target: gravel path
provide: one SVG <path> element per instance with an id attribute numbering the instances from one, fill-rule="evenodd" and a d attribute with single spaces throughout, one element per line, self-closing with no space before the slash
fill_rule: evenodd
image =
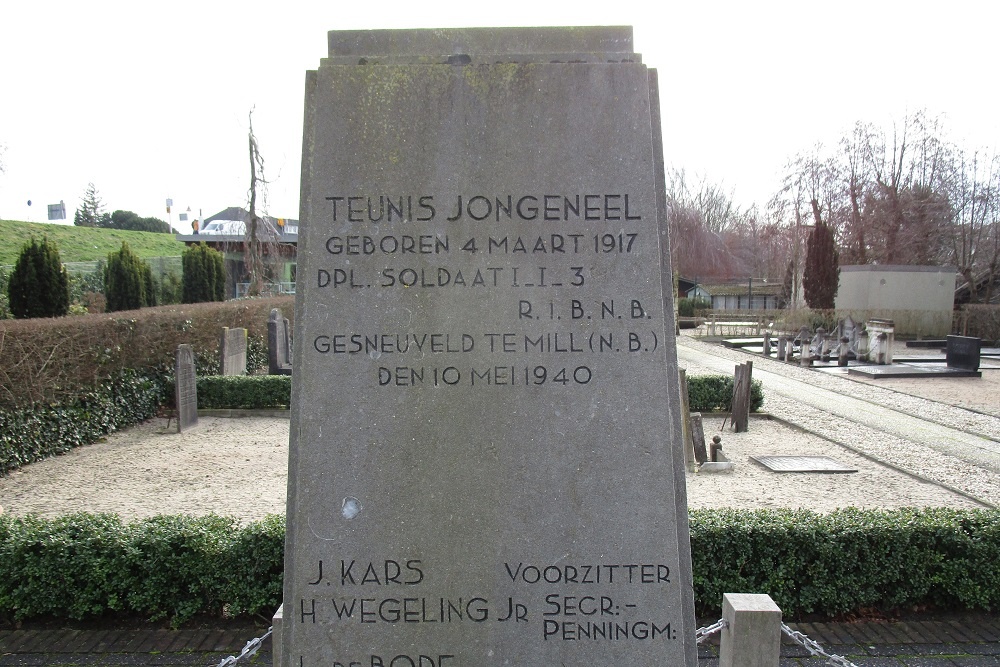
<path id="1" fill-rule="evenodd" d="M 764 410 L 786 421 L 873 458 L 995 505 L 1000 501 L 1000 370 L 985 370 L 983 378 L 886 379 L 862 382 L 816 370 L 810 370 L 681 336 L 677 354 L 690 375 L 720 372 L 738 362 L 754 360 L 754 377 L 763 379 L 766 398 Z M 836 400 L 831 400 L 825 393 L 830 391 Z"/>
<path id="2" fill-rule="evenodd" d="M 733 472 L 717 474 L 687 473 L 689 507 L 799 507 L 821 511 L 847 506 L 870 507 L 930 506 L 981 507 L 964 494 L 1000 505 L 1000 475 L 918 442 L 826 412 L 801 400 L 810 386 L 863 400 L 865 405 L 899 415 L 916 414 L 932 423 L 987 435 L 1000 433 L 1000 370 L 986 373 L 982 380 L 879 380 L 876 386 L 802 369 L 681 337 L 678 352 L 690 375 L 728 368 L 736 361 L 754 360 L 754 370 L 780 377 L 786 394 L 767 388 L 764 410 L 811 433 L 773 421 L 754 418 L 749 433 L 722 432 L 725 451 L 736 464 Z M 173 513 L 232 515 L 246 522 L 285 511 L 289 420 L 278 417 L 227 418 L 203 416 L 198 427 L 177 435 L 175 423 L 158 418 L 108 437 L 105 441 L 20 469 L 0 480 L 0 507 L 12 514 L 54 516 L 76 511 L 115 512 L 128 519 Z M 748 460 L 758 454 L 826 455 L 859 470 L 852 474 L 773 473 Z M 708 419 L 705 428 L 708 436 L 720 430 L 721 420 Z M 989 414 L 980 414 L 954 406 L 964 404 Z M 787 395 L 789 386 L 800 388 Z M 920 481 L 907 472 L 931 481 Z"/>

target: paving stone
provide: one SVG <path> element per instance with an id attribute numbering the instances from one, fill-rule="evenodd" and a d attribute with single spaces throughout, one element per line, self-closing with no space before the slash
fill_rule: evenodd
<path id="1" fill-rule="evenodd" d="M 26 646 L 30 646 L 32 641 L 38 636 L 38 631 L 30 630 L 24 631 L 23 630 L 13 632 L 9 645 L 3 649 L 8 652 L 17 652 L 22 651 L 22 648 Z"/>
<path id="2" fill-rule="evenodd" d="M 961 667 L 1000 667 L 1000 657 L 992 656 L 976 656 L 972 657 L 960 657 L 954 659 L 955 664 Z"/>
<path id="3" fill-rule="evenodd" d="M 893 623 L 893 629 L 899 633 L 909 637 L 910 641 L 914 643 L 924 643 L 925 641 L 923 630 L 907 622 L 901 622 Z"/>
<path id="4" fill-rule="evenodd" d="M 34 654 L 27 655 L 23 654 L 7 654 L 5 655 L 0 655 L 0 666 L 6 667 L 10 666 L 25 667 L 40 665 L 45 665 L 49 664 L 44 655 Z"/>
<path id="5" fill-rule="evenodd" d="M 904 655 L 909 655 L 913 653 L 909 644 L 868 644 L 863 647 L 865 651 L 869 656 L 878 657 Z"/>
<path id="6" fill-rule="evenodd" d="M 926 628 L 930 636 L 940 639 L 943 642 L 958 642 L 967 641 L 968 637 L 965 634 L 958 631 L 949 624 L 945 622 L 931 621 L 925 621 L 920 624 Z"/>
<path id="7" fill-rule="evenodd" d="M 956 667 L 956 663 L 951 658 L 945 657 L 934 657 L 925 656 L 921 657 L 903 659 L 903 664 L 909 667 Z"/>
<path id="8" fill-rule="evenodd" d="M 225 650 L 225 644 L 222 643 L 225 637 L 225 633 L 222 631 L 210 631 L 196 648 L 196 650 L 203 651 L 220 651 Z"/>
<path id="9" fill-rule="evenodd" d="M 896 657 L 853 657 L 849 660 L 858 667 L 900 667 L 901 663 Z"/>
<path id="10" fill-rule="evenodd" d="M 77 651 L 78 641 L 80 633 L 79 631 L 68 629 L 63 629 L 50 633 L 46 646 L 42 650 L 47 653 L 71 653 Z"/>
<path id="11" fill-rule="evenodd" d="M 81 653 L 88 653 L 93 652 L 108 635 L 108 631 L 99 631 L 93 631 L 81 632 L 77 637 L 77 644 L 74 651 Z"/>

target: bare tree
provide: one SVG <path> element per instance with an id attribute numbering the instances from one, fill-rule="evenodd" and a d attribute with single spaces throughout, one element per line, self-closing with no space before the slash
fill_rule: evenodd
<path id="1" fill-rule="evenodd" d="M 951 165 L 949 184 L 949 200 L 951 217 L 948 260 L 952 262 L 969 285 L 971 302 L 977 301 L 977 284 L 984 279 L 987 285 L 991 286 L 1000 263 L 1000 248 L 997 236 L 998 218 L 1000 214 L 1000 202 L 998 190 L 1000 171 L 997 155 L 966 154 L 962 151 L 957 151 Z M 986 294 L 986 301 L 993 294 Z"/>
<path id="2" fill-rule="evenodd" d="M 701 178 L 692 184 L 684 171 L 675 169 L 668 172 L 668 223 L 671 236 L 672 259 L 673 267 L 682 275 L 701 277 L 711 276 L 721 278 L 747 275 L 740 232 L 746 214 L 733 203 L 731 195 L 724 192 L 720 186 Z"/>
<path id="3" fill-rule="evenodd" d="M 258 196 L 260 200 L 260 209 L 267 212 L 266 193 L 267 182 L 264 176 L 264 163 L 252 125 L 252 113 L 251 109 L 248 134 L 250 166 L 250 180 L 248 214 L 245 231 L 244 246 L 244 261 L 248 279 L 248 296 L 258 296 L 262 293 L 265 279 L 265 269 L 261 236 L 264 232 L 262 219 L 258 214 Z"/>

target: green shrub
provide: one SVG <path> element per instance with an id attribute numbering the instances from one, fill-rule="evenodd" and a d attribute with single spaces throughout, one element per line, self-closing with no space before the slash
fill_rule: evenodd
<path id="1" fill-rule="evenodd" d="M 204 241 L 185 250 L 182 256 L 183 274 L 183 303 L 197 303 L 224 300 L 226 281 L 223 254 L 207 246 Z"/>
<path id="2" fill-rule="evenodd" d="M 55 404 L 10 410 L 0 410 L 0 476 L 18 467 L 94 442 L 109 433 L 152 417 L 163 400 L 164 386 L 162 379 L 148 377 L 126 370 L 93 390 L 82 394 L 74 401 L 66 405 Z"/>
<path id="3" fill-rule="evenodd" d="M 23 247 L 7 283 L 9 307 L 14 317 L 22 319 L 34 318 L 57 317 L 67 315 L 69 307 L 69 282 L 67 274 L 61 263 L 58 248 L 45 237 L 38 243 L 33 237 Z"/>
<path id="4" fill-rule="evenodd" d="M 703 298 L 682 298 L 678 300 L 678 315 L 682 317 L 694 317 L 697 311 L 703 311 L 711 308 L 711 303 L 707 300 Z"/>
<path id="5" fill-rule="evenodd" d="M 104 274 L 104 281 L 107 312 L 133 310 L 156 305 L 156 292 L 150 265 L 133 253 L 126 242 L 123 242 L 120 250 L 109 254 Z"/>
<path id="6" fill-rule="evenodd" d="M 273 613 L 280 601 L 284 528 L 282 517 L 273 517 L 241 527 L 234 519 L 215 516 L 161 516 L 126 524 L 115 515 L 80 513 L 49 520 L 0 515 L 0 617 L 17 620 L 35 617 L 83 619 L 112 614 L 124 617 L 139 615 L 152 619 L 170 618 L 176 624 L 202 612 L 221 616 L 224 608 L 231 614 Z"/>
<path id="7" fill-rule="evenodd" d="M 709 617 L 719 616 L 723 592 L 769 593 L 788 619 L 811 613 L 829 617 L 869 609 L 888 611 L 929 607 L 944 610 L 992 610 L 1000 606 L 1000 577 L 994 564 L 1000 560 L 1000 510 L 908 509 L 872 511 L 845 508 L 826 515 L 802 510 L 695 510 L 690 516 L 694 590 L 697 614 Z M 0 618 L 55 617 L 81 619 L 107 615 L 169 618 L 177 624 L 196 614 L 271 614 L 280 602 L 284 543 L 284 519 L 275 515 L 244 527 L 226 517 L 162 516 L 126 524 L 114 515 L 73 514 L 55 519 L 20 518 L 0 514 Z"/>
<path id="8" fill-rule="evenodd" d="M 203 409 L 264 409 L 289 407 L 290 401 L 291 377 L 274 375 L 238 376 L 215 376 L 197 377 L 198 408 Z"/>
<path id="9" fill-rule="evenodd" d="M 1000 512 L 993 510 L 964 511 L 939 508 L 866 511 L 850 508 L 822 514 L 801 510 L 698 510 L 691 513 L 691 536 L 694 578 L 699 613 L 716 614 L 724 592 L 769 593 L 787 617 L 815 613 L 831 616 L 873 608 L 885 610 L 930 606 L 946 609 L 995 609 L 1000 603 L 1000 574 L 994 566 L 1000 557 Z"/>
<path id="10" fill-rule="evenodd" d="M 706 376 L 687 376 L 690 410 L 694 412 L 711 412 L 716 411 L 727 412 L 731 411 L 732 396 L 734 380 L 732 376 L 716 375 Z M 760 410 L 764 402 L 763 386 L 759 380 L 751 380 L 750 411 L 755 412 Z"/>
<path id="11" fill-rule="evenodd" d="M 254 373 L 267 366 L 267 321 L 271 309 L 277 307 L 294 317 L 292 296 L 148 308 L 130 312 L 125 316 L 109 317 L 102 312 L 73 318 L 18 320 L 0 320 L 0 401 L 0 409 L 29 407 L 43 403 L 70 403 L 79 395 L 126 368 L 151 376 L 173 368 L 177 346 L 182 343 L 191 344 L 195 350 L 198 375 L 218 373 L 218 351 L 221 327 L 248 328 L 248 371 Z"/>

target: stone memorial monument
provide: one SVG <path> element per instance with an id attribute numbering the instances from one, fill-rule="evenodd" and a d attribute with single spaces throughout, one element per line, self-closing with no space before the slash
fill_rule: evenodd
<path id="1" fill-rule="evenodd" d="M 175 400 L 177 412 L 177 428 L 179 433 L 196 425 L 198 421 L 197 402 L 197 390 L 194 355 L 192 346 L 188 344 L 182 344 L 177 347 L 175 362 Z"/>
<path id="2" fill-rule="evenodd" d="M 220 342 L 220 375 L 245 375 L 247 366 L 247 329 L 223 327 Z"/>
<path id="3" fill-rule="evenodd" d="M 633 50 L 631 27 L 330 31 L 328 57 L 306 77 L 306 95 L 283 604 L 278 664 L 289 667 L 689 666 L 697 665 L 689 542 L 656 75 Z"/>

